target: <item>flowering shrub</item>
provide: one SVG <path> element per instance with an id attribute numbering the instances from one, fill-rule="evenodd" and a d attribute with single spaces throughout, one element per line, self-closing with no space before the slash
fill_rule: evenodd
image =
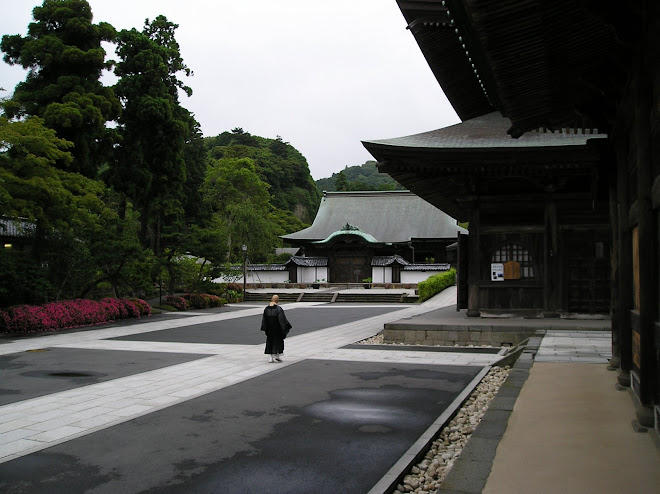
<path id="1" fill-rule="evenodd" d="M 169 295 L 164 298 L 164 303 L 173 307 L 178 311 L 184 311 L 190 308 L 190 303 L 184 298 L 179 296 Z"/>
<path id="2" fill-rule="evenodd" d="M 148 304 L 140 299 L 139 303 L 130 300 L 105 298 L 99 302 L 85 299 L 80 299 L 49 303 L 41 306 L 24 305 L 11 307 L 5 310 L 0 310 L 0 332 L 18 332 L 55 331 L 62 329 L 108 322 L 116 319 L 129 318 L 138 318 L 142 315 L 149 315 L 151 310 Z"/>
<path id="3" fill-rule="evenodd" d="M 140 316 L 147 316 L 151 315 L 151 308 L 149 304 L 145 301 L 144 300 L 135 298 L 136 299 L 130 299 L 130 303 L 131 301 L 137 308 L 139 312 Z"/>
<path id="4" fill-rule="evenodd" d="M 205 294 L 205 297 L 207 297 L 209 301 L 209 305 L 211 308 L 220 307 L 226 304 L 226 300 L 220 297 L 215 295 Z"/>
<path id="5" fill-rule="evenodd" d="M 182 295 L 188 302 L 191 308 L 200 309 L 204 309 L 210 307 L 209 301 L 204 295 L 195 293 L 190 293 Z"/>
<path id="6" fill-rule="evenodd" d="M 226 303 L 225 300 L 215 295 L 207 294 L 188 293 L 183 295 L 183 298 L 188 302 L 190 307 L 196 309 L 202 309 L 220 307 Z"/>

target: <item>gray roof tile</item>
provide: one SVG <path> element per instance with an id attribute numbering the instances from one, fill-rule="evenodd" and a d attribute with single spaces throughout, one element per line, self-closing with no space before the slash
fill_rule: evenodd
<path id="1" fill-rule="evenodd" d="M 601 134 L 595 129 L 585 129 L 585 133 L 580 129 L 562 129 L 554 132 L 539 130 L 526 133 L 519 138 L 515 139 L 508 135 L 507 131 L 512 125 L 510 120 L 498 112 L 494 112 L 489 114 L 462 122 L 448 127 L 413 135 L 388 139 L 364 141 L 365 145 L 375 144 L 400 147 L 436 149 L 467 149 L 490 148 L 515 148 L 584 145 L 588 139 L 599 138 L 607 138 L 607 134 Z"/>
<path id="2" fill-rule="evenodd" d="M 456 220 L 409 191 L 389 191 L 385 192 L 325 192 L 319 210 L 311 227 L 282 237 L 292 241 L 321 241 L 340 230 L 348 223 L 359 228 L 363 232 L 384 243 L 399 243 L 408 242 L 412 238 L 457 238 L 457 233 L 468 234 L 466 230 L 457 225 Z"/>

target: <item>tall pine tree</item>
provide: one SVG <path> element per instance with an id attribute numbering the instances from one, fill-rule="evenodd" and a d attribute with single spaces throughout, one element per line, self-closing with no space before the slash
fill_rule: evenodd
<path id="1" fill-rule="evenodd" d="M 175 235 L 183 227 L 184 213 L 187 205 L 186 192 L 196 187 L 190 187 L 190 180 L 201 182 L 202 178 L 197 161 L 201 154 L 190 148 L 200 139 L 198 125 L 191 114 L 180 106 L 178 95 L 180 89 L 190 96 L 193 91 L 177 78 L 180 73 L 191 74 L 182 59 L 175 36 L 176 25 L 163 16 L 159 16 L 151 22 L 147 19 L 143 30 L 124 30 L 119 33 L 117 52 L 120 58 L 115 71 L 119 79 L 115 89 L 123 104 L 123 111 L 119 121 L 120 145 L 110 175 L 111 184 L 127 196 L 141 213 L 142 241 L 158 255 L 164 251 L 163 239 Z M 186 164 L 187 157 L 190 163 L 190 174 Z"/>
<path id="2" fill-rule="evenodd" d="M 109 23 L 94 24 L 91 8 L 86 0 L 44 0 L 43 4 L 33 9 L 34 22 L 29 24 L 27 36 L 15 35 L 4 35 L 0 44 L 5 62 L 28 69 L 28 77 L 16 87 L 12 100 L 5 104 L 5 112 L 10 117 L 25 115 L 38 116 L 42 118 L 46 126 L 55 130 L 59 138 L 74 142 L 72 152 L 74 159 L 70 166 L 63 162 L 57 163 L 61 167 L 67 166 L 69 171 L 79 172 L 89 177 L 94 177 L 100 165 L 106 160 L 112 146 L 113 130 L 106 128 L 106 122 L 117 118 L 122 108 L 112 89 L 101 85 L 100 77 L 103 70 L 110 68 L 111 63 L 105 61 L 105 52 L 101 45 L 101 41 L 112 41 L 117 33 Z"/>

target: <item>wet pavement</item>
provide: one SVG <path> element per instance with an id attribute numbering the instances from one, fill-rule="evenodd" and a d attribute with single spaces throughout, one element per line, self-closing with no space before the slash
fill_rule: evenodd
<path id="1" fill-rule="evenodd" d="M 66 486 L 69 492 L 126 493 L 149 492 L 241 493 L 274 492 L 305 493 L 368 492 L 446 408 L 479 371 L 478 367 L 415 365 L 314 360 L 296 363 L 250 380 L 0 465 L 0 486 L 4 492 L 38 492 L 48 486 Z"/>
<path id="2" fill-rule="evenodd" d="M 154 318 L 136 324 L 98 328 L 66 334 L 8 340 L 0 348 L 0 368 L 13 377 L 1 385 L 12 398 L 0 407 L 0 492 L 9 492 L 286 492 L 366 492 L 387 477 L 435 422 L 475 380 L 475 376 L 500 358 L 497 354 L 424 351 L 420 348 L 371 348 L 351 344 L 380 332 L 385 322 L 435 309 L 453 302 L 451 294 L 417 306 L 385 305 L 339 306 L 315 302 L 283 305 L 294 328 L 287 339 L 283 364 L 269 364 L 263 353 L 263 335 L 258 328 L 263 305 L 242 305 L 242 310 L 199 312 L 197 316 Z"/>

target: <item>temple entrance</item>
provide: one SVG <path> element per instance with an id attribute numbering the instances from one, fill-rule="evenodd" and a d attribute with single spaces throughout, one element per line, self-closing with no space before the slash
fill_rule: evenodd
<path id="1" fill-rule="evenodd" d="M 334 255 L 330 267 L 330 280 L 334 283 L 360 283 L 364 279 L 371 276 L 371 268 L 369 258 L 365 255 L 354 254 L 348 255 Z"/>

